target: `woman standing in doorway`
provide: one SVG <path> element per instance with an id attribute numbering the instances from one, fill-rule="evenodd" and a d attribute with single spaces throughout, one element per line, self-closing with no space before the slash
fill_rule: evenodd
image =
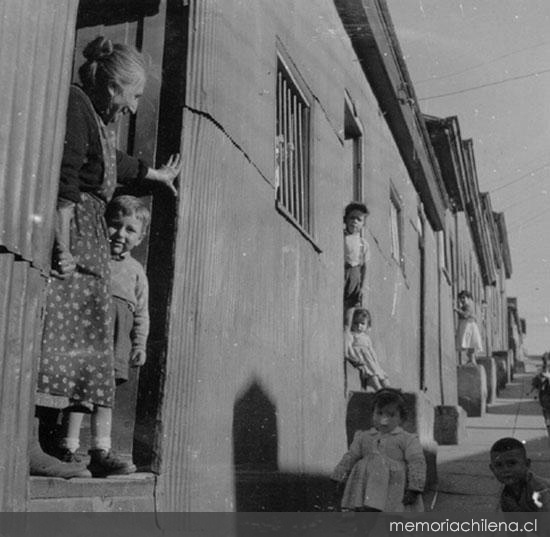
<path id="1" fill-rule="evenodd" d="M 157 170 L 115 148 L 115 133 L 108 126 L 116 123 L 122 116 L 136 112 L 146 79 L 143 57 L 135 48 L 122 44 L 115 44 L 103 37 L 98 37 L 87 45 L 83 52 L 86 62 L 79 68 L 80 86 L 75 85 L 70 88 L 65 141 L 60 176 L 51 277 L 49 282 L 38 381 L 37 405 L 53 408 L 64 408 L 92 412 L 92 451 L 100 449 L 113 467 L 124 463 L 111 457 L 106 440 L 111 435 L 111 422 L 102 418 L 98 409 L 112 407 L 114 398 L 114 362 L 109 263 L 110 252 L 104 214 L 106 204 L 111 198 L 117 184 L 138 185 L 147 180 L 159 182 L 176 193 L 173 183 L 182 169 L 179 155 L 173 156 Z M 31 474 L 66 477 L 86 476 L 90 473 L 74 459 L 64 463 L 43 453 L 35 433 L 31 453 Z"/>

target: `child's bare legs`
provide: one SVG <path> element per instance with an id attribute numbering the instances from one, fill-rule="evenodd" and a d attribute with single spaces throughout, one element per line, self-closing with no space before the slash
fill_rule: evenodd
<path id="1" fill-rule="evenodd" d="M 105 477 L 109 475 L 127 475 L 135 472 L 136 468 L 134 464 L 120 459 L 111 453 L 112 413 L 111 407 L 95 406 L 91 421 L 91 432 L 92 436 L 90 453 L 91 457 L 89 468 L 94 477 Z"/>
<path id="2" fill-rule="evenodd" d="M 111 447 L 112 417 L 112 409 L 104 406 L 95 406 L 94 409 L 91 420 L 91 450 L 101 450 L 110 451 Z"/>
<path id="3" fill-rule="evenodd" d="M 91 416 L 91 449 L 102 449 L 108 451 L 111 449 L 111 437 L 112 409 L 101 406 L 94 406 L 94 410 Z M 84 413 L 68 411 L 64 413 L 62 424 L 65 433 L 60 445 L 73 453 L 77 451 L 80 445 L 80 432 Z"/>
<path id="4" fill-rule="evenodd" d="M 344 357 L 348 357 L 351 353 L 351 349 L 353 341 L 353 337 L 351 333 L 351 329 L 353 316 L 355 309 L 355 307 L 350 307 L 344 306 L 344 332 L 343 336 L 344 344 Z"/>
<path id="5" fill-rule="evenodd" d="M 126 475 L 136 471 L 136 467 L 130 462 L 123 461 L 111 454 L 112 408 L 100 406 L 95 406 L 91 418 L 91 447 L 90 452 L 91 458 L 89 469 L 94 477 L 105 477 L 109 475 Z M 63 426 L 65 433 L 61 446 L 73 453 L 79 448 L 80 430 L 84 414 L 77 412 L 65 412 L 63 419 Z"/>
<path id="6" fill-rule="evenodd" d="M 351 329 L 353 317 L 354 312 L 356 308 L 352 306 L 353 307 L 346 307 L 345 305 L 344 318 L 344 328 L 347 332 Z"/>
<path id="7" fill-rule="evenodd" d="M 78 449 L 80 445 L 80 431 L 84 413 L 68 411 L 67 410 L 63 412 L 62 425 L 63 437 L 62 437 L 60 446 L 68 450 L 73 455 Z M 65 458 L 73 458 L 68 456 Z"/>

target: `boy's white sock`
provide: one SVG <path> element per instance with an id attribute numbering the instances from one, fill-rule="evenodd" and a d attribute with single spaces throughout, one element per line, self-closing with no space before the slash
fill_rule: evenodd
<path id="1" fill-rule="evenodd" d="M 66 437 L 61 440 L 60 445 L 60 446 L 69 450 L 70 452 L 75 453 L 78 449 L 80 447 L 79 438 L 67 437 Z"/>
<path id="2" fill-rule="evenodd" d="M 96 449 L 101 450 L 110 451 L 111 449 L 111 438 L 109 437 L 92 437 L 91 442 L 91 449 L 94 450 Z"/>

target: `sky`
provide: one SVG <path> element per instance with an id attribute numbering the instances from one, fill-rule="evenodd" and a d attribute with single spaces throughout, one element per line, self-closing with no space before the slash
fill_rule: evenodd
<path id="1" fill-rule="evenodd" d="M 550 9 L 550 1 L 543 0 L 386 0 L 422 112 L 439 117 L 457 116 L 463 139 L 473 139 L 480 191 L 490 193 L 493 211 L 504 212 L 512 258 L 512 277 L 507 283 L 507 295 L 517 297 L 519 313 L 527 322 L 526 350 L 533 355 L 550 349 L 550 145 Z"/>

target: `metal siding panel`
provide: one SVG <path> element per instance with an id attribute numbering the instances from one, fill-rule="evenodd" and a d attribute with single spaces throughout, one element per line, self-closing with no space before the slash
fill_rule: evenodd
<path id="1" fill-rule="evenodd" d="M 34 97 L 32 89 L 32 76 L 36 60 L 35 53 L 35 43 L 38 25 L 38 9 L 30 9 L 25 11 L 25 16 L 19 21 L 15 55 L 12 59 L 16 66 L 26 65 L 25 69 L 17 68 L 16 78 L 11 96 L 12 112 L 9 159 L 7 165 L 6 176 L 9 183 L 9 199 L 3 214 L 3 231 L 9 235 L 12 251 L 21 254 L 27 253 L 28 249 L 26 240 L 28 225 L 20 221 L 27 213 L 25 206 L 27 199 L 34 189 L 34 184 L 25 178 L 24 171 L 27 160 L 29 156 L 27 152 L 28 144 L 27 135 L 31 136 L 30 127 L 32 111 L 30 107 Z"/>
<path id="2" fill-rule="evenodd" d="M 5 446 L 10 445 L 11 441 L 9 434 L 9 429 L 13 421 L 12 409 L 14 398 L 11 392 L 12 385 L 9 358 L 9 329 L 12 313 L 10 308 L 11 304 L 10 286 L 11 288 L 14 256 L 10 254 L 0 254 L 0 366 L 1 378 L 0 387 L 0 445 Z M 11 466 L 11 450 L 2 449 L 0 453 L 0 483 L 4 484 L 0 488 L 0 511 L 7 511 L 11 505 L 12 497 L 9 493 Z"/>
<path id="3" fill-rule="evenodd" d="M 4 449 L 0 455 L 0 511 L 24 510 L 27 493 L 28 465 L 27 449 L 33 409 L 34 372 L 37 358 L 42 293 L 45 283 L 38 270 L 23 261 L 14 261 L 14 256 L 10 254 L 1 254 L 0 259 L 2 310 L 0 317 L 1 344 L 0 353 L 1 360 L 0 411 L 0 444 L 5 446 L 10 445 L 14 449 Z"/>
<path id="4" fill-rule="evenodd" d="M 0 198 L 0 218 L 4 219 L 10 206 L 10 200 L 14 197 L 10 192 L 18 183 L 11 181 L 7 173 L 12 144 L 17 144 L 18 141 L 11 141 L 13 114 L 13 96 L 16 86 L 17 64 L 14 60 L 17 49 L 17 34 L 23 14 L 24 3 L 14 2 L 3 2 L 4 12 L 2 30 L 0 34 L 0 66 L 2 73 L 0 81 L 0 88 L 5 98 L 0 100 L 0 112 L 2 119 L 0 123 L 0 189 L 3 194 Z M 9 230 L 3 222 L 0 228 L 0 244 L 6 244 L 10 243 Z"/>
<path id="5" fill-rule="evenodd" d="M 10 96 L 0 104 L 0 111 L 3 121 L 0 130 L 0 187 L 3 193 L 0 204 L 0 245 L 41 267 L 48 266 L 53 207 L 57 191 L 58 174 L 63 143 L 66 103 L 68 92 L 68 65 L 71 60 L 77 0 L 24 0 L 5 3 L 2 31 L 0 35 L 0 68 L 3 74 L 0 84 L 2 94 Z"/>
<path id="6" fill-rule="evenodd" d="M 333 438 L 319 446 L 319 430 L 331 430 L 331 424 L 318 425 L 327 415 L 336 417 L 344 407 L 342 365 L 332 358 L 338 355 L 340 341 L 328 327 L 337 326 L 341 318 L 341 299 L 341 264 L 326 266 L 312 246 L 273 208 L 275 190 L 260 178 L 257 170 L 214 123 L 189 111 L 184 116 L 183 154 L 187 155 L 183 177 L 195 178 L 184 182 L 179 215 L 174 288 L 170 314 L 169 337 L 160 435 L 162 459 L 160 471 L 163 476 L 160 510 L 236 510 L 235 483 L 243 475 L 235 466 L 235 457 L 250 447 L 246 440 L 235 435 L 234 424 L 243 420 L 237 409 L 256 395 L 271 412 L 263 416 L 269 423 L 276 424 L 275 439 L 264 438 L 264 442 L 275 450 L 277 472 L 298 475 L 305 467 L 308 448 L 311 444 L 323 458 L 314 465 L 327 465 L 327 445 L 335 445 Z M 340 213 L 341 202 L 336 198 L 331 206 L 334 236 L 327 248 L 333 254 L 341 252 Z M 309 343 L 307 335 L 313 327 L 320 333 Z M 309 388 L 318 393 L 305 405 L 310 393 Z M 218 483 L 214 492 L 207 484 Z M 321 288 L 327 290 L 320 296 L 316 291 Z"/>
<path id="7" fill-rule="evenodd" d="M 34 226 L 31 241 L 31 251 L 28 257 L 33 263 L 42 268 L 49 266 L 51 246 L 51 234 L 53 227 L 53 211 L 57 197 L 58 184 L 65 133 L 66 111 L 69 91 L 70 69 L 74 45 L 74 28 L 78 4 L 78 0 L 65 0 L 61 2 L 49 0 L 43 9 L 48 9 L 50 14 L 45 32 L 50 31 L 55 35 L 51 45 L 50 63 L 48 67 L 47 88 L 45 95 L 45 105 L 42 112 L 43 122 L 38 145 L 41 149 L 37 165 L 38 175 L 36 183 L 37 188 L 34 214 L 39 216 L 33 222 Z"/>

